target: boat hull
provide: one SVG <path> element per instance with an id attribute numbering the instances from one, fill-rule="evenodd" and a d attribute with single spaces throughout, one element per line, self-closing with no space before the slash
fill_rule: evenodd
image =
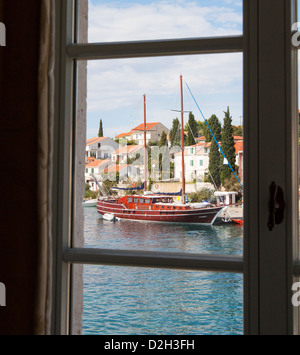
<path id="1" fill-rule="evenodd" d="M 163 210 L 131 209 L 127 209 L 124 205 L 120 205 L 109 201 L 105 201 L 99 200 L 97 204 L 97 211 L 102 215 L 109 213 L 120 219 L 136 221 L 149 222 L 171 223 L 182 224 L 211 225 L 213 224 L 218 216 L 222 211 L 224 207 L 199 208 L 195 208 L 183 210 Z"/>

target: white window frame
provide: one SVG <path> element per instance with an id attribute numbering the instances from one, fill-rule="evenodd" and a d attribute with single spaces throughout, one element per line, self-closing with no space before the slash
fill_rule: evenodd
<path id="1" fill-rule="evenodd" d="M 300 276 L 300 265 L 296 258 L 298 235 L 298 199 L 297 158 L 296 149 L 298 140 L 295 120 L 286 118 L 296 117 L 296 70 L 297 53 L 290 46 L 290 27 L 296 13 L 296 2 L 292 0 L 295 8 L 291 9 L 289 1 L 253 0 L 244 0 L 244 32 L 242 36 L 219 37 L 90 44 L 79 44 L 75 42 L 76 22 L 76 0 L 56 0 L 56 33 L 62 34 L 56 41 L 56 94 L 55 101 L 56 119 L 54 133 L 53 210 L 52 214 L 54 242 L 53 323 L 52 334 L 70 334 L 71 280 L 72 264 L 90 264 L 181 269 L 240 273 L 244 274 L 244 334 L 291 334 L 296 331 L 294 312 L 291 302 L 291 286 L 294 276 Z M 244 174 L 247 178 L 244 185 L 244 246 L 243 257 L 237 256 L 115 250 L 96 250 L 72 248 L 72 177 L 74 173 L 74 144 L 75 120 L 76 60 L 111 59 L 218 53 L 227 53 L 244 52 Z M 286 215 L 283 223 L 271 232 L 266 231 L 268 212 L 268 187 L 273 178 L 284 189 L 286 198 Z M 275 114 L 279 110 L 285 119 L 273 125 L 272 138 L 267 128 L 272 122 L 268 109 Z M 272 158 L 268 144 L 276 151 L 276 166 L 270 168 L 268 160 Z M 282 139 L 283 131 L 285 136 L 281 145 L 284 149 L 280 152 L 273 142 Z M 276 81 L 281 84 L 274 90 L 273 72 L 277 73 Z M 270 29 L 275 31 L 274 39 L 270 34 Z M 272 100 L 271 94 L 280 100 Z M 273 106 L 267 106 L 271 101 Z"/>

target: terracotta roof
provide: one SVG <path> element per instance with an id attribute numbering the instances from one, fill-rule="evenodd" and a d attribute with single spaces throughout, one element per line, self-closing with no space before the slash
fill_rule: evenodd
<path id="1" fill-rule="evenodd" d="M 124 169 L 128 167 L 130 165 L 125 164 L 121 165 L 114 164 L 116 165 L 113 165 L 104 170 L 105 173 L 114 173 L 119 172 Z"/>
<path id="2" fill-rule="evenodd" d="M 159 122 L 156 122 L 152 123 L 146 123 L 146 130 L 149 130 L 156 126 L 158 123 L 159 125 Z M 142 131 L 144 131 L 145 130 L 144 125 L 145 124 L 140 124 L 140 125 L 134 128 L 133 131 L 137 130 Z"/>
<path id="3" fill-rule="evenodd" d="M 239 152 L 243 152 L 243 141 L 240 141 L 235 143 L 235 149 L 237 155 Z"/>
<path id="4" fill-rule="evenodd" d="M 86 165 L 87 168 L 92 167 L 98 167 L 103 164 L 107 164 L 111 162 L 110 160 L 96 160 L 96 159 L 92 161 L 87 164 Z"/>
<path id="5" fill-rule="evenodd" d="M 125 146 L 120 148 L 116 150 L 113 154 L 121 154 L 119 155 L 126 154 L 131 154 L 135 152 L 136 152 L 142 148 L 144 148 L 144 146 L 140 145 L 128 145 L 130 146 Z"/>
<path id="6" fill-rule="evenodd" d="M 115 138 L 120 138 L 128 136 L 131 136 L 132 132 L 133 131 L 126 133 L 122 133 L 116 136 Z"/>
<path id="7" fill-rule="evenodd" d="M 95 138 L 91 138 L 86 141 L 86 145 L 90 145 L 101 141 L 102 140 L 109 138 L 107 137 L 93 137 Z"/>

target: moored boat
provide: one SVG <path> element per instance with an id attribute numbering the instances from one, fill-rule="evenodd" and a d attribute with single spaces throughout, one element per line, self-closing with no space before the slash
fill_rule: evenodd
<path id="1" fill-rule="evenodd" d="M 97 210 L 100 214 L 104 215 L 109 213 L 120 219 L 149 222 L 176 223 L 183 224 L 212 225 L 222 211 L 224 207 L 211 205 L 207 205 L 204 207 L 197 207 L 200 205 L 189 203 L 186 204 L 174 202 L 172 197 L 165 195 L 154 195 L 134 195 L 124 196 L 119 198 L 107 197 L 98 199 Z"/>
<path id="2" fill-rule="evenodd" d="M 93 200 L 84 200 L 82 203 L 83 207 L 96 207 L 97 205 L 97 201 L 99 200 L 95 199 L 91 199 Z"/>

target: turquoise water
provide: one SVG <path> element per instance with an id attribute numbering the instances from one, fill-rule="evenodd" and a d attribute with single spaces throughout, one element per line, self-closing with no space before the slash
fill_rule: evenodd
<path id="1" fill-rule="evenodd" d="M 86 265 L 84 269 L 84 301 L 83 334 L 120 335 L 188 335 L 225 334 L 243 334 L 243 277 L 239 274 L 208 272 L 202 272 L 104 266 L 94 266 Z M 92 248 L 143 250 L 185 252 L 219 254 L 242 255 L 242 227 L 237 225 L 222 225 L 210 227 L 202 227 L 135 222 L 126 221 L 114 223 L 102 220 L 94 208 L 85 208 L 85 247 Z"/>

